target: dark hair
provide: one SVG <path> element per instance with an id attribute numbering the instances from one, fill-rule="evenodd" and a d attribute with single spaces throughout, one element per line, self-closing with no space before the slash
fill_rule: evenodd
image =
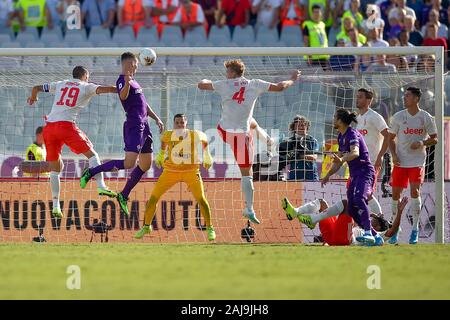
<path id="1" fill-rule="evenodd" d="M 88 73 L 88 71 L 85 67 L 81 66 L 77 66 L 73 69 L 72 74 L 74 79 L 81 79 L 81 77 Z"/>
<path id="2" fill-rule="evenodd" d="M 359 90 L 358 88 L 358 92 L 363 92 L 365 95 L 366 99 L 373 99 L 374 97 L 374 92 L 372 90 L 364 88 L 360 88 Z"/>
<path id="3" fill-rule="evenodd" d="M 289 131 L 294 131 L 294 127 L 296 122 L 298 122 L 302 121 L 306 122 L 307 128 L 308 130 L 309 128 L 311 123 L 310 122 L 307 118 L 301 115 L 296 115 L 293 120 L 289 125 Z"/>
<path id="4" fill-rule="evenodd" d="M 349 125 L 353 122 L 357 123 L 357 117 L 356 113 L 352 112 L 349 111 L 343 108 L 338 108 L 336 111 L 336 118 L 340 120 L 347 125 Z"/>
<path id="5" fill-rule="evenodd" d="M 126 60 L 131 59 L 137 59 L 136 55 L 131 52 L 126 52 L 121 55 L 121 63 Z"/>
<path id="6" fill-rule="evenodd" d="M 35 131 L 36 135 L 38 134 L 41 134 L 43 131 L 43 126 L 40 126 L 36 128 L 36 133 Z"/>
<path id="7" fill-rule="evenodd" d="M 414 87 L 409 87 L 408 86 L 407 91 L 409 91 L 414 95 L 420 100 L 422 93 L 420 88 Z"/>
<path id="8" fill-rule="evenodd" d="M 176 118 L 183 118 L 187 119 L 187 116 L 185 114 L 179 113 L 177 115 L 176 113 L 173 119 L 175 121 Z"/>
<path id="9" fill-rule="evenodd" d="M 316 4 L 315 3 L 312 7 L 312 11 L 316 10 L 314 9 L 318 9 L 322 10 L 322 7 L 320 5 Z"/>
<path id="10" fill-rule="evenodd" d="M 392 227 L 392 224 L 387 221 L 383 216 L 379 216 L 373 213 L 369 216 L 373 219 L 377 221 L 380 226 L 380 232 L 386 231 L 388 229 Z"/>

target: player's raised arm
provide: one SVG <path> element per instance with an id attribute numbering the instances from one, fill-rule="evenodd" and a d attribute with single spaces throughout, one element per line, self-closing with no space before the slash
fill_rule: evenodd
<path id="1" fill-rule="evenodd" d="M 132 77 L 131 72 L 127 72 L 127 73 L 124 77 L 124 81 L 123 88 L 120 87 L 121 84 L 120 84 L 118 89 L 119 95 L 121 100 L 126 100 L 128 97 L 130 89 L 130 82 L 132 79 Z"/>
<path id="2" fill-rule="evenodd" d="M 301 72 L 300 70 L 295 70 L 297 71 L 294 71 L 290 78 L 290 79 L 276 83 L 277 84 L 270 84 L 268 91 L 271 92 L 280 92 L 288 88 L 293 85 L 295 81 L 297 81 L 300 76 Z"/>
<path id="3" fill-rule="evenodd" d="M 32 92 L 30 97 L 28 97 L 27 101 L 29 105 L 33 105 L 37 100 L 38 102 L 38 98 L 37 96 L 39 92 L 44 92 L 43 85 L 37 85 L 32 88 Z"/>
<path id="4" fill-rule="evenodd" d="M 96 90 L 96 94 L 116 93 L 117 93 L 117 89 L 116 86 L 98 86 Z"/>
<path id="5" fill-rule="evenodd" d="M 214 89 L 213 85 L 211 80 L 204 79 L 198 83 L 198 88 L 201 90 L 208 90 L 213 91 Z"/>

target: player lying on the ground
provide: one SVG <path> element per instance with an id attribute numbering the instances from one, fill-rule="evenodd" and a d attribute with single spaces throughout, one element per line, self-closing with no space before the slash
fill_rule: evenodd
<path id="1" fill-rule="evenodd" d="M 46 159 L 49 163 L 50 169 L 50 180 L 53 204 L 52 215 L 59 218 L 63 216 L 59 203 L 60 195 L 60 174 L 63 168 L 63 163 L 61 159 L 61 153 L 63 145 L 66 144 L 74 153 L 78 154 L 82 153 L 88 158 L 90 166 L 100 165 L 100 160 L 98 155 L 93 148 L 93 145 L 85 133 L 78 128 L 75 122 L 78 114 L 82 109 L 88 105 L 91 98 L 96 94 L 111 93 L 117 93 L 116 86 L 100 86 L 89 82 L 89 71 L 85 68 L 81 66 L 76 66 L 73 70 L 72 75 L 72 79 L 34 86 L 31 95 L 28 99 L 28 103 L 32 105 L 38 100 L 37 96 L 39 92 L 48 92 L 55 93 L 54 99 L 51 111 L 46 120 L 46 124 L 43 130 L 43 136 L 47 152 Z M 108 189 L 104 181 L 102 173 L 97 173 L 92 177 L 95 177 L 98 187 L 98 194 L 114 197 L 116 194 Z"/>
<path id="2" fill-rule="evenodd" d="M 140 231 L 136 233 L 135 238 L 140 239 L 146 234 L 152 232 L 151 223 L 155 214 L 157 204 L 161 196 L 174 185 L 179 182 L 185 182 L 196 200 L 200 207 L 200 211 L 205 220 L 209 241 L 215 240 L 216 235 L 211 220 L 211 210 L 208 202 L 205 196 L 202 179 L 199 171 L 200 163 L 198 155 L 198 149 L 201 148 L 203 155 L 203 165 L 207 170 L 211 167 L 213 160 L 209 152 L 207 138 L 203 132 L 196 130 L 187 129 L 187 117 L 183 114 L 178 114 L 174 116 L 174 130 L 166 130 L 161 137 L 161 149 L 156 158 L 156 165 L 159 167 L 163 166 L 164 170 L 154 187 L 150 198 L 147 204 L 144 219 L 144 224 Z M 168 155 L 166 160 L 166 149 Z"/>
<path id="3" fill-rule="evenodd" d="M 280 92 L 292 86 L 298 79 L 300 75 L 300 71 L 296 70 L 289 79 L 276 83 L 272 83 L 257 79 L 248 80 L 244 77 L 245 69 L 244 63 L 239 59 L 230 60 L 223 62 L 226 69 L 226 80 L 213 81 L 205 79 L 198 83 L 199 90 L 208 90 L 215 91 L 221 96 L 222 104 L 222 109 L 221 118 L 217 128 L 224 142 L 230 146 L 241 172 L 241 186 L 245 199 L 245 208 L 242 215 L 254 223 L 259 224 L 260 222 L 257 218 L 253 207 L 254 197 L 253 174 L 252 170 L 254 146 L 253 145 L 253 137 L 250 129 L 253 118 L 253 111 L 257 98 L 266 92 Z"/>
<path id="4" fill-rule="evenodd" d="M 329 207 L 327 203 L 322 199 L 318 199 L 308 203 L 298 208 L 294 208 L 286 197 L 282 201 L 282 206 L 289 220 L 296 218 L 302 223 L 313 230 L 318 222 L 319 226 L 323 238 L 323 242 L 331 246 L 346 245 L 363 245 L 368 243 L 355 241 L 365 232 L 362 228 L 356 225 L 353 219 L 348 213 L 348 201 L 345 199 L 340 201 Z M 376 233 L 375 238 L 376 240 L 374 245 L 379 246 L 383 245 L 385 241 L 388 241 L 392 236 L 396 234 L 400 226 L 401 216 L 408 201 L 408 197 L 404 197 L 400 202 L 398 206 L 398 213 L 392 225 L 381 215 L 371 214 L 371 223 L 372 227 Z"/>

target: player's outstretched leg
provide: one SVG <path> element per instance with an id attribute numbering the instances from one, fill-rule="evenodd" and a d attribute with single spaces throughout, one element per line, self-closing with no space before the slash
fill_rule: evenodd
<path id="1" fill-rule="evenodd" d="M 298 214 L 297 213 L 295 209 L 290 202 L 287 197 L 286 197 L 282 199 L 281 202 L 282 207 L 286 214 L 286 216 L 288 220 L 292 220 L 297 217 Z"/>
<path id="2" fill-rule="evenodd" d="M 129 216 L 129 212 L 127 204 L 128 198 L 123 195 L 121 191 L 119 194 L 118 192 L 116 199 L 118 200 L 119 204 L 120 207 L 122 211 L 127 217 Z"/>
<path id="3" fill-rule="evenodd" d="M 152 232 L 152 226 L 150 225 L 146 225 L 144 224 L 142 228 L 135 234 L 135 238 L 138 239 L 142 239 L 145 234 L 148 234 Z"/>

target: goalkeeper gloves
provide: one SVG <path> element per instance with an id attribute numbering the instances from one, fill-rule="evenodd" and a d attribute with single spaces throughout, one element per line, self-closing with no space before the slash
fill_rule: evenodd
<path id="1" fill-rule="evenodd" d="M 209 170 L 213 163 L 213 159 L 209 151 L 205 151 L 203 154 L 203 165 L 206 170 Z"/>
<path id="2" fill-rule="evenodd" d="M 156 166 L 159 168 L 161 168 L 164 162 L 165 158 L 165 150 L 160 150 L 156 157 L 155 162 Z"/>

